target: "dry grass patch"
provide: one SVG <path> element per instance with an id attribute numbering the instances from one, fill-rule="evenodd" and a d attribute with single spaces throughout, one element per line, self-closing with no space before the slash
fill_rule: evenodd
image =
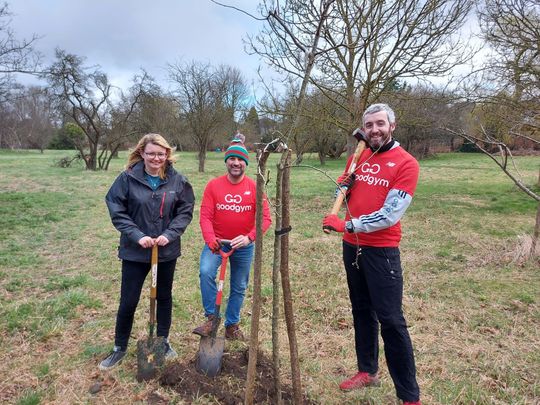
<path id="1" fill-rule="evenodd" d="M 540 402 L 539 371 L 540 278 L 537 263 L 523 260 L 537 208 L 512 188 L 487 160 L 458 155 L 421 162 L 421 182 L 414 201 L 403 222 L 402 260 L 405 273 L 404 307 L 414 345 L 423 402 L 427 404 L 535 404 Z M 134 344 L 121 367 L 107 373 L 98 372 L 97 364 L 112 347 L 120 281 L 120 262 L 115 258 L 118 235 L 110 223 L 103 197 L 125 161 L 114 161 L 110 172 L 89 173 L 79 169 L 52 169 L 48 153 L 0 160 L 0 190 L 18 193 L 15 198 L 0 201 L 12 214 L 0 218 L 0 352 L 0 403 L 53 404 L 102 403 L 190 403 L 177 392 L 155 381 L 137 384 Z M 380 363 L 383 383 L 379 388 L 346 393 L 339 391 L 338 383 L 356 371 L 352 322 L 339 237 L 321 233 L 321 218 L 330 209 L 335 185 L 310 170 L 292 170 L 290 269 L 304 392 L 312 402 L 324 404 L 398 404 L 386 367 L 381 343 Z M 198 259 L 202 247 L 197 208 L 194 220 L 183 238 L 183 254 L 177 265 L 174 287 L 173 322 L 170 338 L 182 364 L 193 360 L 200 340 L 190 332 L 202 319 L 198 279 Z M 260 348 L 266 356 L 271 356 L 272 228 L 265 240 Z M 181 154 L 179 166 L 192 182 L 199 200 L 206 180 L 223 172 L 222 155 L 209 156 L 207 173 L 198 175 L 193 154 Z M 145 286 L 133 328 L 132 343 L 147 334 L 148 298 Z M 290 384 L 289 350 L 284 320 L 281 312 L 280 334 L 283 384 Z M 249 333 L 252 293 L 249 289 L 242 315 L 242 328 Z M 527 166 L 523 173 L 531 179 L 537 174 L 537 162 L 520 157 Z M 328 171 L 337 175 L 342 169 L 344 162 L 329 162 Z M 195 397 L 191 403 L 213 403 L 211 397 Z M 230 348 L 233 353 L 243 350 L 246 346 L 236 345 Z M 241 391 L 241 381 L 230 386 Z"/>

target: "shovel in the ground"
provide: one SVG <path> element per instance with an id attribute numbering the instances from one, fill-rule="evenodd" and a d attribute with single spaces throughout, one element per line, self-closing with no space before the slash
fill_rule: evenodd
<path id="1" fill-rule="evenodd" d="M 140 339 L 137 343 L 137 382 L 146 381 L 156 377 L 159 368 L 163 366 L 165 357 L 166 347 L 166 343 L 164 338 L 154 336 L 154 332 L 156 323 L 156 306 L 157 284 L 158 250 L 158 246 L 154 245 L 152 249 L 151 266 L 150 310 L 149 333 L 148 339 Z"/>
<path id="2" fill-rule="evenodd" d="M 223 287 L 228 259 L 230 255 L 234 252 L 234 248 L 225 253 L 221 247 L 219 252 L 222 258 L 217 291 L 215 309 L 215 315 L 213 322 L 212 330 L 209 336 L 205 337 L 201 337 L 198 355 L 197 353 L 196 366 L 197 370 L 210 377 L 214 377 L 220 373 L 225 341 L 224 336 L 217 336 L 217 332 L 221 320 L 220 315 L 220 309 L 222 298 Z M 230 245 L 230 241 L 221 240 L 222 248 L 225 243 Z"/>

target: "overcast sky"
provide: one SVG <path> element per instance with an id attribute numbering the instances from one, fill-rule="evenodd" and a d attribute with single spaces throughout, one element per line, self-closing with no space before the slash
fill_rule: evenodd
<path id="1" fill-rule="evenodd" d="M 41 37 L 36 43 L 35 48 L 42 53 L 47 64 L 52 62 L 55 48 L 59 47 L 67 52 L 86 57 L 86 65 L 99 65 L 108 76 L 112 83 L 125 90 L 130 86 L 131 78 L 143 68 L 153 76 L 163 88 L 167 89 L 170 84 L 167 80 L 166 63 L 198 61 L 214 65 L 225 64 L 239 68 L 257 96 L 263 94 L 262 86 L 258 82 L 257 69 L 261 63 L 259 57 L 245 53 L 242 39 L 261 30 L 263 22 L 258 21 L 239 11 L 217 5 L 209 0 L 7 0 L 12 14 L 11 26 L 17 39 L 30 38 L 35 34 Z M 258 0 L 220 0 L 256 16 Z M 478 26 L 473 17 L 465 27 L 465 32 L 477 31 Z M 268 67 L 262 66 L 264 76 L 278 78 Z M 19 80 L 26 84 L 36 82 L 26 78 Z M 443 78 L 433 81 L 441 83 L 448 79 Z"/>
<path id="2" fill-rule="evenodd" d="M 257 80 L 256 70 L 259 64 L 259 57 L 246 54 L 242 40 L 248 33 L 255 34 L 261 29 L 261 23 L 238 11 L 216 5 L 209 0 L 8 0 L 9 8 L 13 15 L 11 25 L 18 39 L 29 38 L 34 34 L 41 36 L 35 47 L 45 56 L 45 61 L 51 62 L 56 47 L 86 58 L 87 65 L 100 65 L 113 83 L 123 88 L 127 88 L 133 75 L 142 67 L 158 80 L 163 87 L 167 87 L 165 67 L 168 62 L 196 60 L 214 65 L 225 64 L 239 68 L 250 83 Z M 224 0 L 227 4 L 240 8 L 255 15 L 257 0 Z"/>

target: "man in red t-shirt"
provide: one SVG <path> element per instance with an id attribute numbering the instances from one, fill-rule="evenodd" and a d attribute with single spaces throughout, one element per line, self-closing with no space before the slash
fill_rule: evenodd
<path id="1" fill-rule="evenodd" d="M 347 200 L 347 213 L 344 221 L 336 215 L 326 215 L 323 221 L 323 228 L 343 233 L 343 259 L 346 272 L 353 317 L 358 373 L 340 384 L 341 390 L 350 390 L 379 384 L 378 369 L 378 333 L 380 324 L 387 364 L 399 398 L 406 404 L 420 404 L 413 349 L 402 309 L 403 280 L 399 248 L 401 233 L 400 219 L 410 204 L 416 187 L 419 174 L 419 166 L 416 160 L 392 138 L 396 125 L 394 111 L 387 104 L 374 104 L 367 108 L 363 115 L 363 129 L 368 147 L 361 155 L 353 175 L 347 175 L 352 158 L 348 162 L 344 174 L 337 179 L 341 186 L 346 186 Z"/>
<path id="2" fill-rule="evenodd" d="M 254 248 L 253 242 L 256 236 L 255 222 L 256 208 L 256 182 L 244 174 L 249 161 L 248 153 L 241 139 L 234 139 L 225 153 L 225 162 L 227 169 L 227 174 L 209 181 L 204 191 L 200 212 L 200 225 L 205 244 L 200 257 L 200 283 L 203 307 L 207 320 L 201 325 L 194 329 L 193 333 L 207 337 L 211 332 L 215 315 L 215 304 L 217 291 L 216 278 L 217 272 L 222 260 L 219 251 L 221 247 L 220 240 L 230 240 L 231 244 L 224 249 L 236 249 L 229 258 L 230 268 L 230 289 L 225 316 L 226 339 L 243 339 L 243 335 L 239 327 L 240 313 L 248 283 Z M 263 204 L 263 233 L 271 226 L 271 217 L 268 203 L 265 197 Z"/>

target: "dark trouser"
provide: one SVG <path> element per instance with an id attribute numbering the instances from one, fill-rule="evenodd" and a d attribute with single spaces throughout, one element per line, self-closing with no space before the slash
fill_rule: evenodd
<path id="1" fill-rule="evenodd" d="M 115 345 L 120 346 L 122 350 L 126 350 L 133 323 L 135 311 L 139 301 L 143 284 L 146 277 L 151 267 L 150 263 L 144 263 L 122 260 L 122 270 L 121 293 L 116 322 L 115 339 Z M 172 291 L 173 277 L 176 264 L 176 258 L 175 260 L 159 263 L 158 266 L 156 306 L 157 322 L 157 328 L 156 335 L 167 338 L 171 324 L 172 304 Z"/>
<path id="2" fill-rule="evenodd" d="M 397 395 L 401 400 L 414 402 L 419 400 L 419 388 L 417 383 L 413 349 L 402 309 L 403 282 L 399 248 L 387 248 L 363 247 L 357 261 L 357 247 L 343 242 L 343 258 L 346 271 L 355 331 L 355 344 L 358 366 L 358 370 L 373 374 L 378 371 L 378 333 L 380 324 L 387 364 L 396 389 Z"/>

